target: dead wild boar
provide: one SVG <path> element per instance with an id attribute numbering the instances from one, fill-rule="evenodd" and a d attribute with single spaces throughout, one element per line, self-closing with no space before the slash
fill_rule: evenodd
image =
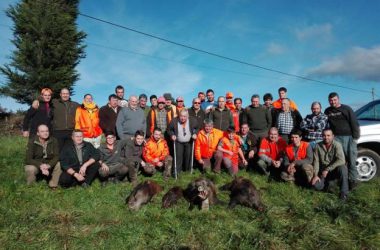
<path id="1" fill-rule="evenodd" d="M 192 210 L 196 205 L 201 210 L 208 211 L 209 209 L 209 205 L 213 205 L 221 202 L 217 199 L 216 188 L 213 182 L 210 180 L 203 178 L 198 178 L 190 183 L 187 187 L 183 192 L 183 194 L 185 198 L 190 204 L 190 205 L 189 209 Z"/>
<path id="2" fill-rule="evenodd" d="M 173 187 L 163 196 L 162 201 L 162 208 L 169 208 L 175 205 L 183 196 L 183 190 L 181 187 L 177 186 L 176 186 L 174 187 Z"/>
<path id="3" fill-rule="evenodd" d="M 233 209 L 236 205 L 240 205 L 248 207 L 253 208 L 259 211 L 264 211 L 265 207 L 262 203 L 260 193 L 256 188 L 252 182 L 248 179 L 241 177 L 236 177 L 233 181 L 221 187 L 221 190 L 226 190 L 230 191 L 230 201 L 228 207 Z"/>
<path id="4" fill-rule="evenodd" d="M 126 198 L 126 202 L 128 205 L 129 209 L 138 211 L 141 207 L 141 206 L 147 204 L 155 195 L 159 193 L 163 190 L 161 186 L 154 181 L 150 180 L 148 180 L 142 183 L 141 183 L 134 188 L 130 195 Z"/>

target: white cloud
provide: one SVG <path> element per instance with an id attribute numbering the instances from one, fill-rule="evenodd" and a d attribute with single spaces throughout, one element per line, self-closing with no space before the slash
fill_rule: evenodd
<path id="1" fill-rule="evenodd" d="M 303 28 L 297 28 L 295 31 L 296 36 L 298 40 L 302 41 L 312 39 L 327 40 L 331 39 L 333 26 L 331 24 L 327 23 L 325 24 L 316 24 Z"/>
<path id="2" fill-rule="evenodd" d="M 272 42 L 268 45 L 267 49 L 267 53 L 274 55 L 277 55 L 282 54 L 286 51 L 286 47 L 282 45 L 277 43 Z"/>
<path id="3" fill-rule="evenodd" d="M 309 74 L 315 76 L 337 76 L 348 77 L 353 78 L 357 80 L 372 81 L 380 81 L 380 45 L 368 49 L 367 48 L 355 47 L 351 49 L 343 55 L 337 56 L 326 60 L 319 65 L 309 70 Z"/>

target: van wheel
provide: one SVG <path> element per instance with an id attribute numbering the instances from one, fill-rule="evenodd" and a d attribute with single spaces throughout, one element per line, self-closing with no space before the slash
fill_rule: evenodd
<path id="1" fill-rule="evenodd" d="M 368 181 L 375 177 L 378 173 L 380 171 L 377 171 L 380 165 L 380 156 L 372 150 L 363 148 L 359 148 L 358 151 L 358 157 L 356 161 L 356 165 L 358 173 L 358 180 L 361 181 Z"/>

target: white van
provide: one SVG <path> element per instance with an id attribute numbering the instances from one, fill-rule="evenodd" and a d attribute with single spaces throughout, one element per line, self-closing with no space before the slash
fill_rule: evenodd
<path id="1" fill-rule="evenodd" d="M 358 178 L 361 181 L 368 181 L 375 177 L 375 176 L 379 175 L 380 159 L 380 100 L 376 100 L 367 104 L 356 111 L 355 112 L 360 125 L 360 131 L 361 135 L 358 141 L 358 157 L 356 163 L 359 175 Z"/>

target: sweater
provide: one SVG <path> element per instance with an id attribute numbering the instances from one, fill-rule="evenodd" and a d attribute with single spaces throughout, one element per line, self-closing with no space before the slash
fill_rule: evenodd
<path id="1" fill-rule="evenodd" d="M 127 108 L 122 108 L 117 117 L 116 124 L 117 132 L 120 139 L 127 139 L 127 135 L 133 135 L 135 134 L 137 130 L 141 130 L 145 132 L 146 128 L 146 118 L 144 112 L 141 108 L 138 107 L 138 108 L 134 110 L 129 107 L 125 107 Z"/>
<path id="2" fill-rule="evenodd" d="M 336 136 L 351 136 L 355 139 L 359 139 L 360 135 L 360 130 L 358 122 L 355 114 L 351 108 L 347 105 L 341 104 L 339 108 L 331 107 L 326 108 L 325 113 L 328 117 L 330 127 Z"/>
<path id="3" fill-rule="evenodd" d="M 248 124 L 248 125 L 251 131 L 255 133 L 261 133 L 266 132 L 270 129 L 272 122 L 272 118 L 270 110 L 269 110 L 264 107 L 260 105 L 259 107 L 254 107 L 251 105 L 246 108 L 245 109 L 243 113 L 243 122 L 249 123 Z"/>
<path id="4" fill-rule="evenodd" d="M 222 110 L 221 110 L 218 108 L 216 108 L 216 109 L 210 112 L 209 116 L 212 121 L 213 119 L 214 127 L 215 128 L 216 128 L 223 131 L 226 131 L 229 126 L 234 126 L 232 115 L 229 109 L 225 108 Z"/>

